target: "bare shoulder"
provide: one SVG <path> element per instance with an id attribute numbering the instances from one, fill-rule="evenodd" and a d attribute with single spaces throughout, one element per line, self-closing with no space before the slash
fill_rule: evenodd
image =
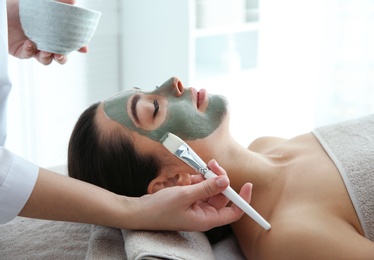
<path id="1" fill-rule="evenodd" d="M 362 236 L 354 229 L 341 220 L 334 220 L 329 221 L 313 220 L 306 218 L 301 221 L 296 221 L 287 225 L 283 225 L 278 228 L 275 225 L 265 236 L 263 240 L 266 243 L 261 243 L 261 256 L 266 259 L 274 259 L 275 256 L 279 259 L 370 259 L 374 254 L 374 243 Z M 304 221 L 308 221 L 307 225 Z"/>
<path id="2" fill-rule="evenodd" d="M 248 146 L 248 148 L 249 150 L 257 152 L 264 152 L 273 148 L 280 144 L 285 142 L 287 139 L 276 137 L 261 137 L 256 139 Z"/>

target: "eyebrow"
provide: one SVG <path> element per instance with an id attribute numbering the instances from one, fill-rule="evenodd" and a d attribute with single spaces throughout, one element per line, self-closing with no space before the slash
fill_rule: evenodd
<path id="1" fill-rule="evenodd" d="M 131 112 L 137 123 L 138 122 L 139 124 L 139 119 L 137 113 L 136 106 L 140 98 L 140 95 L 138 94 L 136 94 L 133 98 L 131 102 Z"/>

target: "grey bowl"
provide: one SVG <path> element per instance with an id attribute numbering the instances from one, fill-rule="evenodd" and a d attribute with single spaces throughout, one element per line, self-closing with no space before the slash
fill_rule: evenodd
<path id="1" fill-rule="evenodd" d="M 65 55 L 73 51 L 78 50 L 89 42 L 95 32 L 101 16 L 100 12 L 51 0 L 19 0 L 19 11 L 21 24 L 25 34 L 30 40 L 34 42 L 39 50 Z"/>

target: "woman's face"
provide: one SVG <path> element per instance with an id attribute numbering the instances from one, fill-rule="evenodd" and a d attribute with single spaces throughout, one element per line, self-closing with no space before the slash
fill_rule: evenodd
<path id="1" fill-rule="evenodd" d="M 105 114 L 111 119 L 119 123 L 127 128 L 151 139 L 159 142 L 166 132 L 170 132 L 178 136 L 184 140 L 193 140 L 205 138 L 218 128 L 222 122 L 227 112 L 227 103 L 224 97 L 217 95 L 208 95 L 204 89 L 197 92 L 194 88 L 185 89 L 178 78 L 171 78 L 155 90 L 151 92 L 142 92 L 136 89 L 122 92 L 108 99 L 103 102 Z"/>

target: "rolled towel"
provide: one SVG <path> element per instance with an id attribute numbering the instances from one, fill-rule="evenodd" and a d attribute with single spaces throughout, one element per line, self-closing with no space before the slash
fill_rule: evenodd
<path id="1" fill-rule="evenodd" d="M 157 232 L 147 231 L 128 231 L 122 230 L 125 243 L 125 249 L 128 259 L 137 260 L 165 259 L 180 260 L 194 260 L 198 259 L 211 260 L 215 260 L 214 255 L 210 244 L 204 233 L 198 232 L 175 232 L 161 231 Z"/>

